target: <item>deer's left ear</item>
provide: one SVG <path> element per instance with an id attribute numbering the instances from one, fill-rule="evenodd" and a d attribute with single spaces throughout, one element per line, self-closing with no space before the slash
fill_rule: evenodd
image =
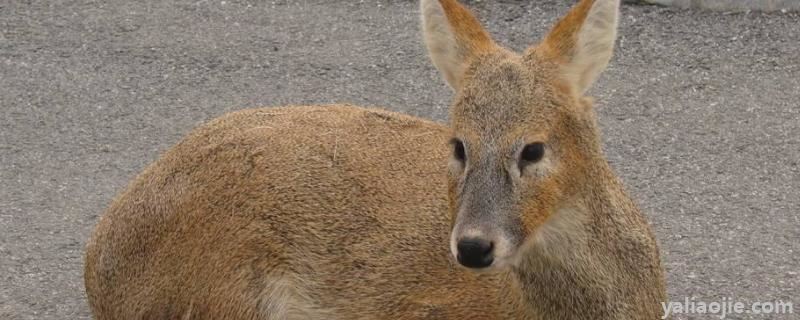
<path id="1" fill-rule="evenodd" d="M 600 74 L 606 67 L 612 56 L 615 42 L 618 22 L 619 0 L 582 0 L 576 5 L 557 23 L 537 49 L 541 53 L 560 64 L 564 75 L 571 83 L 578 93 L 583 94 L 588 90 Z"/>

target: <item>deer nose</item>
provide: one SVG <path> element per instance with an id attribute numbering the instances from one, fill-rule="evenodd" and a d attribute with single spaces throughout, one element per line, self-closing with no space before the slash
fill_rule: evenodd
<path id="1" fill-rule="evenodd" d="M 457 258 L 458 262 L 464 266 L 470 268 L 485 268 L 491 265 L 493 261 L 493 243 L 482 239 L 474 238 L 468 238 L 458 241 L 457 246 L 458 253 Z"/>

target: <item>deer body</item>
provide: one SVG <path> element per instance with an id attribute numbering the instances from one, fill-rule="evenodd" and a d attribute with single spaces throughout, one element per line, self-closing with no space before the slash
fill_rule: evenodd
<path id="1" fill-rule="evenodd" d="M 492 318 L 501 308 L 485 303 L 486 296 L 499 295 L 504 277 L 463 272 L 448 256 L 447 237 L 449 230 L 445 182 L 447 128 L 441 125 L 389 112 L 344 106 L 257 109 L 229 114 L 198 129 L 144 171 L 112 205 L 102 219 L 91 242 L 87 262 L 87 286 L 96 316 L 102 319 L 206 318 L 275 319 L 293 318 L 342 319 L 467 317 L 474 314 Z"/>
<path id="2" fill-rule="evenodd" d="M 648 225 L 603 157 L 592 104 L 582 95 L 609 60 L 615 34 L 617 2 L 612 0 L 582 1 L 554 28 L 543 43 L 519 55 L 496 45 L 467 10 L 453 0 L 421 1 L 425 39 L 434 62 L 456 93 L 448 126 L 395 113 L 349 106 L 291 107 L 248 110 L 229 114 L 198 128 L 139 175 L 104 213 L 87 246 L 85 282 L 93 314 L 99 319 L 659 319 L 665 288 L 656 242 Z"/>

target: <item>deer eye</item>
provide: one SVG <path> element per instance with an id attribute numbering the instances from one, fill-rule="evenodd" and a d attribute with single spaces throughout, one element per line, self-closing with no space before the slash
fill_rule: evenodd
<path id="1" fill-rule="evenodd" d="M 543 158 L 545 150 L 544 143 L 533 143 L 526 145 L 523 149 L 521 153 L 521 158 L 522 164 L 535 163 L 539 161 Z"/>
<path id="2" fill-rule="evenodd" d="M 466 158 L 466 154 L 465 149 L 463 142 L 458 139 L 454 139 L 450 142 L 453 146 L 453 154 L 454 158 L 461 162 L 465 162 Z"/>

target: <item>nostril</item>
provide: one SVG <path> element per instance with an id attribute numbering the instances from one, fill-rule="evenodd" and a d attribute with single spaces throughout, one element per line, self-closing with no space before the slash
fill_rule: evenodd
<path id="1" fill-rule="evenodd" d="M 459 241 L 457 246 L 459 251 L 469 255 L 483 255 L 487 254 L 491 252 L 493 248 L 493 244 L 491 242 L 479 239 L 466 239 Z"/>
<path id="2" fill-rule="evenodd" d="M 472 238 L 468 239 L 463 239 L 457 243 L 458 255 L 457 260 L 464 266 L 472 268 L 484 268 L 489 266 L 493 261 L 493 243 L 485 240 Z"/>

